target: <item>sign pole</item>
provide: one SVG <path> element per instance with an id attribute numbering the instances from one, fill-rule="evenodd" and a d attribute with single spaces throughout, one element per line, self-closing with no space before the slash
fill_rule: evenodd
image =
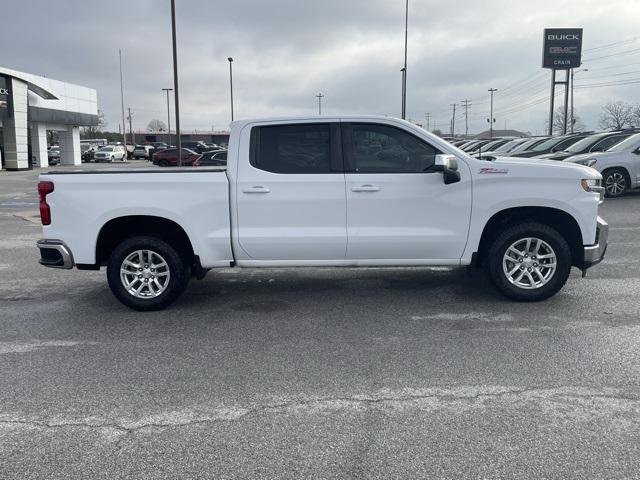
<path id="1" fill-rule="evenodd" d="M 565 69 L 565 86 L 564 107 L 563 130 L 563 135 L 567 133 L 568 115 L 568 110 L 569 88 L 569 69 Z"/>
<path id="2" fill-rule="evenodd" d="M 551 69 L 551 80 L 550 103 L 550 108 L 549 119 L 548 134 L 549 136 L 553 135 L 554 105 L 555 88 L 556 82 L 556 69 Z"/>

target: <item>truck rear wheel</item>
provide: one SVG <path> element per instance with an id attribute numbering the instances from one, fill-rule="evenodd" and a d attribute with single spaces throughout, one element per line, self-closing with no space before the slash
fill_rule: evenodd
<path id="1" fill-rule="evenodd" d="M 512 300 L 530 302 L 544 300 L 556 294 L 564 285 L 569 275 L 572 263 L 571 251 L 565 239 L 554 229 L 538 222 L 526 222 L 507 227 L 496 235 L 487 253 L 488 274 L 492 282 L 501 293 Z"/>
<path id="2" fill-rule="evenodd" d="M 189 267 L 174 248 L 164 241 L 155 237 L 143 236 L 128 238 L 118 245 L 113 251 L 109 258 L 107 266 L 107 277 L 110 288 L 118 300 L 125 305 L 135 310 L 148 311 L 164 309 L 180 296 L 189 281 Z"/>

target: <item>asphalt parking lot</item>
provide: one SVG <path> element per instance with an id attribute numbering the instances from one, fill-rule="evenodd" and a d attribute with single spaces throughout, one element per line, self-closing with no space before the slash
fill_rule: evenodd
<path id="1" fill-rule="evenodd" d="M 640 194 L 604 202 L 600 214 L 611 224 L 608 258 L 582 279 L 576 269 L 562 292 L 544 303 L 519 304 L 506 301 L 490 287 L 481 272 L 469 278 L 463 269 L 333 269 L 225 270 L 191 283 L 185 295 L 168 311 L 143 314 L 126 309 L 109 293 L 104 272 L 59 271 L 40 267 L 35 242 L 40 236 L 35 191 L 37 172 L 0 173 L 0 478 L 547 478 L 640 478 Z"/>

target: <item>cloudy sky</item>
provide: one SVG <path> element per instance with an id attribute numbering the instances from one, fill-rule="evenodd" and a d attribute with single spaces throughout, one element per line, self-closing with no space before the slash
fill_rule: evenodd
<path id="1" fill-rule="evenodd" d="M 323 114 L 361 113 L 400 116 L 404 30 L 404 0 L 176 0 L 182 129 L 226 129 L 230 121 L 228 56 L 234 57 L 235 118 L 317 113 L 317 92 L 324 93 Z M 497 126 L 542 133 L 548 109 L 549 72 L 541 68 L 542 31 L 546 27 L 584 27 L 583 64 L 589 71 L 576 74 L 575 108 L 588 128 L 596 128 L 600 106 L 611 99 L 640 103 L 640 83 L 628 83 L 640 79 L 640 0 L 452 0 L 448 1 L 410 0 L 408 82 L 408 118 L 425 124 L 425 113 L 431 113 L 431 125 L 448 131 L 452 104 L 470 98 L 469 129 L 473 133 L 485 128 L 489 107 L 488 87 L 497 88 L 494 107 Z M 166 98 L 162 88 L 172 86 L 172 68 L 169 0 L 6 0 L 0 37 L 2 66 L 96 88 L 110 130 L 117 130 L 120 120 L 120 95 L 117 48 L 122 48 L 124 57 L 125 106 L 132 108 L 134 129 L 143 130 L 154 117 L 166 121 Z M 462 113 L 456 119 L 456 130 L 465 129 Z"/>

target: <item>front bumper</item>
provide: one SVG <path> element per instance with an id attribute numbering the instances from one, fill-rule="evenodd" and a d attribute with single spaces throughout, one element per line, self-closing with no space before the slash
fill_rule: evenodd
<path id="1" fill-rule="evenodd" d="M 37 241 L 37 247 L 39 248 L 41 257 L 39 263 L 44 266 L 52 268 L 67 269 L 73 268 L 74 264 L 73 256 L 70 250 L 65 243 L 59 240 L 53 240 L 45 239 Z"/>
<path id="2" fill-rule="evenodd" d="M 598 217 L 597 220 L 596 241 L 594 245 L 586 246 L 584 248 L 583 272 L 587 269 L 599 263 L 603 260 L 608 244 L 608 232 L 609 226 L 602 218 Z"/>

